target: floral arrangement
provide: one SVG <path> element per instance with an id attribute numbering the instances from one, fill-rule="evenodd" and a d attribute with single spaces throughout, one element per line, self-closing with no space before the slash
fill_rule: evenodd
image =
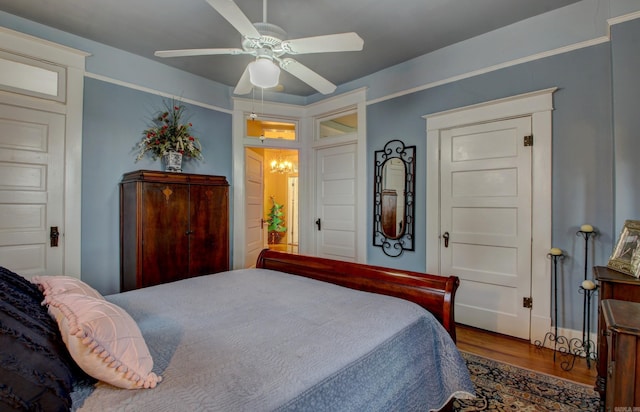
<path id="1" fill-rule="evenodd" d="M 143 136 L 137 146 L 138 154 L 135 161 L 141 160 L 147 153 L 151 154 L 153 161 L 171 152 L 177 152 L 189 158 L 202 159 L 201 145 L 198 138 L 191 134 L 192 123 L 189 122 L 185 123 L 183 118 L 186 107 L 174 100 L 167 102 L 165 100 L 165 110 L 158 112 L 152 120 L 152 124 L 148 128 L 143 131 Z"/>

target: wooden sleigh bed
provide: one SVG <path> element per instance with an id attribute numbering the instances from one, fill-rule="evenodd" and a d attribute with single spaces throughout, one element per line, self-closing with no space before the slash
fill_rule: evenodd
<path id="1" fill-rule="evenodd" d="M 455 294 L 459 285 L 459 280 L 457 276 L 442 276 L 388 268 L 285 253 L 264 249 L 257 259 L 257 267 L 274 270 L 311 278 L 359 290 L 392 296 L 408 300 L 418 304 L 434 315 L 447 331 L 455 343 L 456 337 L 454 314 L 454 302 Z"/>
<path id="2" fill-rule="evenodd" d="M 38 392 L 46 394 L 30 398 L 30 406 L 44 406 L 43 410 L 116 411 L 124 410 L 147 411 L 167 410 L 202 411 L 417 411 L 438 410 L 450 406 L 453 398 L 473 398 L 474 390 L 466 366 L 455 345 L 454 301 L 458 280 L 455 276 L 446 277 L 265 250 L 260 254 L 255 268 L 217 273 L 102 297 L 89 286 L 65 277 L 41 277 L 33 280 L 40 292 L 18 290 L 30 287 L 2 272 L 2 293 L 15 295 L 0 314 L 20 308 L 22 314 L 1 317 L 4 341 L 21 334 L 36 340 L 44 319 L 32 303 L 44 298 L 44 313 L 48 311 L 62 335 L 60 342 L 45 334 L 59 356 L 56 371 L 70 370 L 72 378 L 55 380 L 58 387 Z M 96 334 L 98 329 L 110 327 L 118 316 L 130 319 L 134 326 L 122 335 L 133 335 L 139 327 L 138 366 L 132 365 L 130 348 L 121 356 Z M 29 378 L 12 371 L 16 383 L 10 399 L 0 392 L 0 409 L 21 409 L 12 404 L 23 386 L 34 387 Z M 109 324 L 97 327 L 80 312 L 86 307 L 97 308 Z M 39 359 L 40 352 L 17 355 L 26 363 Z M 107 374 L 95 380 L 78 370 L 78 365 L 87 371 Z M 3 352 L 3 379 L 12 366 Z M 74 314 L 74 299 L 82 303 Z M 66 344 L 72 358 L 60 348 Z M 24 350 L 23 345 L 15 345 L 16 353 Z M 113 346 L 127 346 L 117 339 Z M 26 327 L 37 323 L 35 332 Z M 0 382 L 10 388 L 11 382 Z"/>

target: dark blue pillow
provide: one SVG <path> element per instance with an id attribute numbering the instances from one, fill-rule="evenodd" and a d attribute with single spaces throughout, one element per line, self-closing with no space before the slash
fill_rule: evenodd
<path id="1" fill-rule="evenodd" d="M 0 267 L 0 349 L 0 410 L 21 410 L 66 411 L 71 407 L 70 393 L 72 389 L 74 374 L 77 370 L 62 340 L 56 322 L 47 314 L 47 308 L 40 304 L 45 299 L 37 287 L 29 281 L 5 268 Z"/>

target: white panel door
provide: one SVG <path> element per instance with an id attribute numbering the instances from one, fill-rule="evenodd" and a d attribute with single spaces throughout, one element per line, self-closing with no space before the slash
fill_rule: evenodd
<path id="1" fill-rule="evenodd" d="M 356 218 L 357 208 L 356 195 L 357 179 L 356 169 L 357 161 L 356 144 L 343 145 L 316 150 L 316 193 L 317 205 L 316 210 L 318 214 L 315 227 L 316 233 L 317 256 L 347 261 L 355 261 L 357 257 L 356 252 L 357 231 Z"/>
<path id="2" fill-rule="evenodd" d="M 245 198 L 246 224 L 245 233 L 246 247 L 244 268 L 255 267 L 256 261 L 260 251 L 267 246 L 266 237 L 266 231 L 263 224 L 263 215 L 264 211 L 263 198 L 263 175 L 264 171 L 263 164 L 263 157 L 251 149 L 245 148 Z"/>
<path id="3" fill-rule="evenodd" d="M 462 281 L 457 293 L 455 310 L 457 322 L 529 340 L 530 326 L 530 309 L 523 307 L 523 298 L 531 295 L 531 147 L 524 145 L 524 137 L 531 134 L 531 117 L 525 117 L 456 128 L 442 131 L 441 150 L 441 235 L 449 237 L 441 243 L 441 257 L 442 273 L 458 275 Z"/>
<path id="4" fill-rule="evenodd" d="M 4 104 L 0 104 L 0 264 L 27 277 L 46 274 L 63 274 L 64 242 L 64 226 L 63 201 L 65 115 Z M 59 235 L 57 247 L 50 247 L 50 230 L 52 226 L 58 227 Z"/>

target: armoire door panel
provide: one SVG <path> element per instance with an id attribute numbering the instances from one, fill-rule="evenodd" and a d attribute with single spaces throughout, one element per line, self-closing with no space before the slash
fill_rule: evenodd
<path id="1" fill-rule="evenodd" d="M 189 217 L 189 185 L 177 184 L 153 183 L 146 183 L 143 185 L 142 226 L 143 234 L 142 238 L 144 251 L 142 258 L 143 269 L 147 274 L 142 281 L 142 286 L 148 286 L 182 279 L 189 269 L 189 247 L 188 243 Z M 157 259 L 160 255 L 163 259 Z"/>
<path id="2" fill-rule="evenodd" d="M 229 239 L 227 228 L 228 224 L 228 196 L 226 187 L 191 185 L 191 211 L 189 243 L 190 251 L 190 268 L 189 272 L 192 277 L 206 273 L 214 273 L 228 269 Z M 220 262 L 227 262 L 222 266 Z"/>

